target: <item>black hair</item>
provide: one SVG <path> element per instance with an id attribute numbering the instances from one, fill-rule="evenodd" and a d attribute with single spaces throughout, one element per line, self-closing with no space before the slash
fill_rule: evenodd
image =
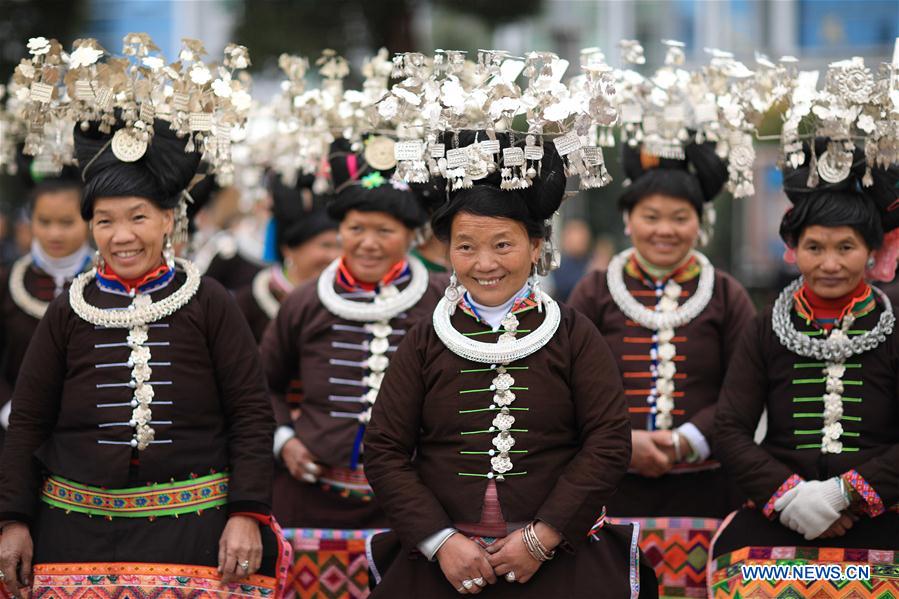
<path id="1" fill-rule="evenodd" d="M 66 178 L 50 178 L 43 180 L 30 189 L 27 195 L 27 211 L 29 215 L 33 214 L 38 200 L 45 195 L 63 192 L 74 192 L 76 200 L 80 202 L 81 186 L 77 180 Z"/>
<path id="2" fill-rule="evenodd" d="M 414 186 L 390 182 L 393 170 L 377 171 L 365 162 L 364 156 L 353 152 L 348 141 L 344 139 L 339 139 L 332 143 L 329 160 L 332 182 L 336 193 L 327 202 L 327 212 L 336 221 L 342 221 L 350 210 L 365 212 L 383 212 L 392 216 L 411 229 L 418 228 L 427 222 L 435 199 L 437 195 L 430 186 L 418 185 Z M 384 181 L 369 188 L 362 184 L 361 179 L 379 172 Z M 349 167 L 350 161 L 355 161 L 356 168 L 351 170 Z"/>
<path id="3" fill-rule="evenodd" d="M 500 169 L 475 183 L 472 187 L 452 192 L 449 199 L 435 211 L 431 221 L 432 229 L 437 238 L 445 242 L 450 239 L 452 223 L 457 214 L 464 213 L 488 217 L 508 218 L 522 223 L 531 239 L 544 238 L 546 234 L 545 222 L 559 208 L 565 191 L 566 179 L 563 162 L 552 142 L 545 142 L 544 154 L 539 175 L 533 179 L 530 187 L 519 190 L 504 190 L 499 187 L 501 178 Z M 474 142 L 475 132 L 461 132 L 459 146 Z M 507 135 L 498 135 L 502 149 L 511 146 Z"/>
<path id="4" fill-rule="evenodd" d="M 113 154 L 110 145 L 112 135 L 100 132 L 96 123 L 92 123 L 85 132 L 78 124 L 74 129 L 75 152 L 84 182 L 82 201 L 82 215 L 85 220 L 92 219 L 95 199 L 106 197 L 141 197 L 149 200 L 162 209 L 171 209 L 177 207 L 181 192 L 188 187 L 199 166 L 200 154 L 196 152 L 185 152 L 188 137 L 180 138 L 172 131 L 168 122 L 157 119 L 154 124 L 154 133 L 145 154 L 135 162 L 122 162 Z"/>
<path id="5" fill-rule="evenodd" d="M 629 214 L 642 198 L 657 194 L 687 200 L 693 207 L 701 219 L 705 203 L 713 200 L 721 190 L 728 179 L 727 163 L 717 155 L 714 142 L 688 143 L 684 148 L 685 160 L 651 157 L 651 164 L 645 164 L 641 146 L 635 147 L 624 144 L 621 149 L 621 157 L 623 170 L 631 182 L 619 198 L 619 209 Z"/>
<path id="6" fill-rule="evenodd" d="M 833 184 L 819 179 L 816 186 L 808 185 L 812 167 L 810 145 L 804 142 L 805 163 L 796 169 L 788 165 L 784 166 L 784 190 L 793 205 L 783 216 L 780 227 L 780 236 L 788 246 L 795 247 L 805 228 L 815 225 L 829 227 L 850 226 L 861 236 L 870 250 L 876 250 L 882 246 L 885 233 L 899 226 L 899 203 L 896 185 L 899 180 L 899 171 L 895 168 L 871 168 L 869 186 L 862 184 L 868 169 L 864 152 L 857 147 L 853 149 L 852 165 L 846 178 Z M 831 146 L 831 140 L 822 137 L 815 140 L 815 153 L 818 158 Z"/>
<path id="7" fill-rule="evenodd" d="M 268 184 L 269 191 L 272 197 L 272 210 L 275 226 L 275 244 L 279 260 L 284 260 L 281 251 L 282 246 L 293 248 L 301 245 L 310 239 L 323 232 L 336 229 L 338 225 L 328 214 L 324 204 L 328 199 L 312 195 L 312 186 L 315 180 L 314 176 L 300 176 L 295 186 L 287 186 L 277 174 L 270 172 Z"/>
<path id="8" fill-rule="evenodd" d="M 789 247 L 796 247 L 803 231 L 810 226 L 818 226 L 831 227 L 848 226 L 854 229 L 863 239 L 870 250 L 880 249 L 884 236 L 880 212 L 874 202 L 864 194 L 841 191 L 824 191 L 813 195 L 795 205 L 786 212 L 781 222 L 779 232 L 781 237 Z"/>

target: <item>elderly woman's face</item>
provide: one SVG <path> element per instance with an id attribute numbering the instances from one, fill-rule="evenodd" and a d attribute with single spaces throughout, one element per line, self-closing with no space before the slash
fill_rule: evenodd
<path id="1" fill-rule="evenodd" d="M 399 220 L 386 212 L 349 210 L 339 225 L 339 232 L 342 243 L 344 263 L 355 278 L 366 283 L 377 283 L 389 272 L 391 268 L 404 258 L 411 244 L 414 233 Z"/>
<path id="2" fill-rule="evenodd" d="M 174 218 L 173 211 L 161 209 L 148 199 L 137 197 L 101 198 L 96 200 L 94 204 L 93 216 L 90 222 L 93 236 L 98 249 L 106 264 L 121 278 L 130 280 L 138 278 L 163 263 L 162 253 L 165 235 L 172 233 Z"/>
<path id="3" fill-rule="evenodd" d="M 820 297 L 828 299 L 835 299 L 845 296 L 853 291 L 863 279 L 867 262 L 872 253 L 859 233 L 853 228 L 848 226 L 830 227 L 814 225 L 806 227 L 801 233 L 796 249 L 796 257 L 797 265 L 811 291 Z"/>
<path id="4" fill-rule="evenodd" d="M 513 219 L 498 217 L 485 217 L 461 212 L 453 218 L 450 241 L 450 259 L 459 281 L 469 292 L 476 302 L 489 306 L 498 306 L 509 300 L 526 282 L 539 254 L 540 240 L 530 239 L 523 224 Z"/>
<path id="5" fill-rule="evenodd" d="M 641 256 L 655 266 L 661 268 L 671 268 L 677 266 L 687 255 L 694 246 L 698 238 L 700 222 L 696 211 L 688 200 L 658 194 L 654 194 L 641 199 L 633 208 L 628 217 L 628 224 L 632 243 Z"/>

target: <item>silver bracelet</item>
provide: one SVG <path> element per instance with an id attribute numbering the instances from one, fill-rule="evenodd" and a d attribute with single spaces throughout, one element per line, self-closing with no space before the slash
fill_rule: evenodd
<path id="1" fill-rule="evenodd" d="M 672 443 L 674 450 L 676 463 L 680 463 L 682 460 L 681 447 L 680 443 L 681 441 L 679 432 L 673 430 L 671 431 L 672 439 Z"/>

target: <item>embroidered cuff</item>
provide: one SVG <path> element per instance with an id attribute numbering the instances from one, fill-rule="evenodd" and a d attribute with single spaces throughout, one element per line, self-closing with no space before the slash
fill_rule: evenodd
<path id="1" fill-rule="evenodd" d="M 775 511 L 774 505 L 776 501 L 788 491 L 796 486 L 805 479 L 796 474 L 793 474 L 778 488 L 765 505 L 762 511 L 765 516 L 769 518 L 773 518 Z"/>
<path id="2" fill-rule="evenodd" d="M 454 528 L 445 528 L 428 537 L 417 546 L 418 550 L 430 561 L 434 561 L 436 554 L 443 545 L 451 536 L 457 532 Z"/>
<path id="3" fill-rule="evenodd" d="M 295 436 L 295 432 L 292 427 L 284 426 L 279 426 L 276 430 L 274 436 L 273 449 L 275 460 L 281 460 L 281 452 L 284 446 L 289 440 Z"/>
<path id="4" fill-rule="evenodd" d="M 688 457 L 687 461 L 691 463 L 701 462 L 706 460 L 710 457 L 711 453 L 710 447 L 705 437 L 699 429 L 692 423 L 688 422 L 677 428 L 677 432 L 685 438 L 686 438 L 695 453 Z"/>
<path id="5" fill-rule="evenodd" d="M 882 499 L 870 484 L 865 480 L 863 476 L 853 469 L 844 474 L 842 477 L 858 495 L 862 498 L 863 504 L 859 506 L 862 513 L 872 517 L 878 516 L 884 512 L 885 508 Z"/>

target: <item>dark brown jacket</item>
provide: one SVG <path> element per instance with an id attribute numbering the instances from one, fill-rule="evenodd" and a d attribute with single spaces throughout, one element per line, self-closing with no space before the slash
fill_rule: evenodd
<path id="1" fill-rule="evenodd" d="M 132 466 L 131 427 L 127 424 L 131 413 L 126 329 L 100 329 L 74 314 L 67 294 L 54 300 L 40 323 L 23 362 L 13 399 L 11 424 L 0 466 L 0 518 L 28 519 L 35 514 L 43 470 L 88 485 L 117 488 L 188 478 L 192 475 L 230 469 L 229 496 L 232 508 L 262 510 L 270 504 L 272 436 L 274 425 L 256 348 L 249 330 L 231 296 L 217 282 L 204 277 L 196 296 L 174 314 L 150 325 L 149 339 L 155 396 L 152 406 L 156 442 L 138 454 L 139 466 Z M 129 297 L 108 293 L 91 284 L 85 291 L 86 301 L 103 309 L 130 305 Z M 170 295 L 186 278 L 179 272 L 172 283 L 152 295 L 155 301 Z"/>

